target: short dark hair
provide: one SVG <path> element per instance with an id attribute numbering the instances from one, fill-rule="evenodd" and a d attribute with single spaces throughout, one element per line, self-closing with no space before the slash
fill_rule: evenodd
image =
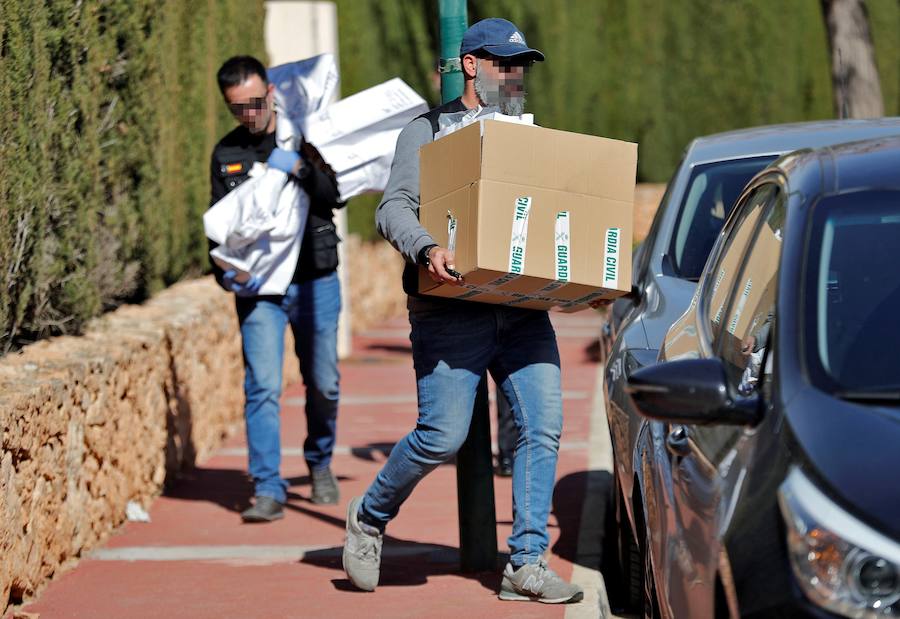
<path id="1" fill-rule="evenodd" d="M 219 88 L 222 93 L 228 88 L 239 85 L 248 79 L 251 75 L 258 75 L 264 84 L 268 86 L 268 81 L 265 67 L 259 60 L 254 57 L 246 55 L 232 57 L 225 61 L 217 73 L 217 80 Z"/>

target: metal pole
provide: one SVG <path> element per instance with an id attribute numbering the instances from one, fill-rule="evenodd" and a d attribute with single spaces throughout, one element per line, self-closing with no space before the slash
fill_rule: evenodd
<path id="1" fill-rule="evenodd" d="M 497 546 L 496 515 L 493 480 L 487 377 L 483 375 L 477 390 L 472 418 L 467 438 L 457 455 L 457 481 L 461 571 L 466 572 L 494 571 L 497 566 Z M 466 0 L 439 0 L 441 48 L 440 72 L 442 101 L 446 103 L 462 95 L 464 82 L 459 56 L 460 44 L 467 25 Z"/>
<path id="2" fill-rule="evenodd" d="M 466 0 L 439 0 L 441 55 L 439 67 L 441 78 L 441 91 L 443 104 L 462 95 L 463 91 L 464 81 L 459 59 L 459 50 L 463 34 L 467 27 L 467 15 Z"/>
<path id="3" fill-rule="evenodd" d="M 492 571 L 497 568 L 497 536 L 491 448 L 488 393 L 486 376 L 482 376 L 476 395 L 472 419 L 467 438 L 457 455 L 457 482 L 460 546 L 460 564 L 462 572 L 475 572 Z"/>

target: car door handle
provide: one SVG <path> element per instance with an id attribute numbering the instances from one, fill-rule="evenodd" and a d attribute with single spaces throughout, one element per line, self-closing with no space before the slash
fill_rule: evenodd
<path id="1" fill-rule="evenodd" d="M 670 428 L 666 438 L 666 447 L 671 454 L 681 457 L 689 455 L 690 449 L 688 438 L 689 435 L 687 429 L 682 425 L 675 425 Z"/>

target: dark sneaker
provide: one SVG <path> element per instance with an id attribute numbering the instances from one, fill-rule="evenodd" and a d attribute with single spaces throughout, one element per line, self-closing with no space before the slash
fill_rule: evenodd
<path id="1" fill-rule="evenodd" d="M 336 504 L 339 500 L 339 492 L 337 480 L 328 466 L 323 468 L 311 471 L 312 485 L 312 490 L 311 501 L 316 504 Z"/>
<path id="2" fill-rule="evenodd" d="M 498 458 L 494 471 L 498 477 L 511 477 L 513 472 L 513 463 L 511 458 L 503 456 Z"/>
<path id="3" fill-rule="evenodd" d="M 547 566 L 546 562 L 541 561 L 533 564 L 527 564 L 515 570 L 509 562 L 504 569 L 500 592 L 498 597 L 502 600 L 513 601 L 536 601 L 549 604 L 575 602 L 581 601 L 584 593 L 580 587 L 566 582 Z"/>
<path id="4" fill-rule="evenodd" d="M 356 497 L 350 501 L 346 522 L 346 538 L 343 550 L 342 565 L 351 583 L 363 591 L 374 591 L 379 580 L 383 535 L 378 529 L 365 523 L 360 522 L 358 518 L 362 497 Z"/>
<path id="5" fill-rule="evenodd" d="M 241 517 L 244 522 L 253 523 L 269 522 L 282 519 L 284 515 L 282 503 L 277 502 L 274 498 L 267 496 L 256 496 L 253 506 L 241 513 Z"/>

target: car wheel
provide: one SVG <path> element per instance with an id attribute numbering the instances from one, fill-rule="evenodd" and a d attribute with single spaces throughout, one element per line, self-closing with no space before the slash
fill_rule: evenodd
<path id="1" fill-rule="evenodd" d="M 643 615 L 644 619 L 659 619 L 661 616 L 650 554 L 650 534 L 648 528 L 644 535 L 644 542 L 642 550 L 643 592 Z"/>
<path id="2" fill-rule="evenodd" d="M 604 574 L 610 606 L 615 614 L 641 614 L 643 609 L 643 563 L 640 549 L 632 533 L 631 528 L 617 481 L 615 481 L 613 491 L 614 504 L 607 517 L 607 539 L 615 543 L 615 547 L 608 550 L 613 559 L 610 569 L 604 570 Z"/>

